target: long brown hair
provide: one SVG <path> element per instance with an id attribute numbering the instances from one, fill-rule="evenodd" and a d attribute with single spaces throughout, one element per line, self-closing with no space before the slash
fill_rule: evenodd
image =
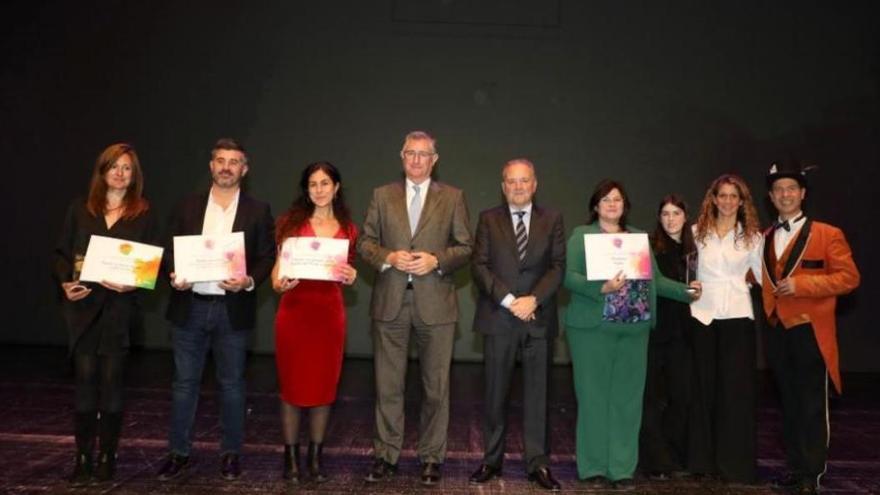
<path id="1" fill-rule="evenodd" d="M 142 197 L 144 181 L 142 170 L 136 151 L 132 145 L 127 143 L 116 143 L 107 147 L 101 152 L 96 160 L 91 179 L 86 208 L 92 216 L 104 215 L 107 211 L 107 185 L 105 177 L 108 171 L 122 155 L 128 155 L 132 163 L 131 180 L 122 201 L 123 211 L 121 217 L 128 219 L 137 217 L 149 209 L 149 202 Z"/>
<path id="2" fill-rule="evenodd" d="M 691 224 L 688 214 L 687 205 L 681 196 L 675 193 L 671 193 L 663 197 L 659 203 L 657 210 L 657 220 L 655 228 L 652 234 L 650 235 L 651 243 L 655 253 L 664 253 L 668 251 L 675 241 L 667 234 L 660 219 L 664 207 L 668 204 L 670 204 L 680 209 L 684 212 L 685 218 L 682 229 L 681 238 L 681 245 L 682 249 L 685 254 L 696 251 Z"/>
<path id="3" fill-rule="evenodd" d="M 743 241 L 746 247 L 750 248 L 757 234 L 760 234 L 760 225 L 756 209 L 748 187 L 743 179 L 733 174 L 723 174 L 714 180 L 707 190 L 702 203 L 700 212 L 696 225 L 695 241 L 705 245 L 705 240 L 709 232 L 715 228 L 718 215 L 718 210 L 713 200 L 719 192 L 722 185 L 729 184 L 736 188 L 742 203 L 737 211 L 737 221 L 742 228 L 742 232 L 735 233 L 736 242 Z"/>
<path id="4" fill-rule="evenodd" d="M 309 194 L 309 180 L 312 174 L 321 170 L 329 176 L 334 185 L 338 184 L 339 188 L 332 201 L 332 208 L 333 214 L 343 231 L 348 231 L 351 227 L 351 213 L 344 199 L 341 175 L 336 167 L 329 162 L 322 161 L 310 164 L 302 172 L 299 184 L 300 188 L 300 194 L 292 203 L 288 210 L 279 217 L 276 222 L 276 243 L 280 245 L 284 240 L 297 230 L 310 219 L 315 209 L 315 205 L 311 200 Z"/>

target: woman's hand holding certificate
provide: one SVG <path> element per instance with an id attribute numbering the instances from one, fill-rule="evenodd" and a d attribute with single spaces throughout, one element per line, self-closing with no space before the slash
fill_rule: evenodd
<path id="1" fill-rule="evenodd" d="M 319 237 L 290 237 L 284 241 L 280 255 L 280 262 L 279 277 L 286 277 L 290 279 L 309 279 L 314 280 L 337 281 L 350 284 L 356 275 L 354 269 L 347 263 L 349 246 L 349 240 Z"/>
<path id="2" fill-rule="evenodd" d="M 80 281 L 98 282 L 105 288 L 119 292 L 125 292 L 138 288 L 154 289 L 164 248 L 122 239 L 93 235 L 90 239 L 79 278 Z M 70 297 L 81 295 L 72 293 L 82 291 L 73 285 L 70 290 L 64 286 L 68 299 L 73 300 L 81 299 L 86 293 L 77 298 Z"/>

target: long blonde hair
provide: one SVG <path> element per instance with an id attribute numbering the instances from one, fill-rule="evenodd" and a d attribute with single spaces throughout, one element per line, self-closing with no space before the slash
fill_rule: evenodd
<path id="1" fill-rule="evenodd" d="M 742 228 L 742 232 L 735 232 L 736 242 L 743 242 L 747 248 L 751 248 L 756 235 L 760 235 L 760 225 L 757 212 L 750 191 L 744 180 L 735 174 L 724 174 L 715 179 L 707 190 L 702 203 L 696 224 L 695 241 L 705 246 L 705 240 L 710 231 L 715 229 L 718 213 L 714 200 L 722 186 L 726 184 L 732 185 L 736 188 L 742 202 L 737 211 L 737 222 Z"/>

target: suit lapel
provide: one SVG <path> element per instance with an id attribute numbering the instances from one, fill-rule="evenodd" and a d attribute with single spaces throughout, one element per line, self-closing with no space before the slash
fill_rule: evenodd
<path id="1" fill-rule="evenodd" d="M 801 228 L 795 241 L 788 246 L 790 249 L 782 274 L 783 278 L 789 276 L 796 268 L 799 264 L 805 251 L 805 248 L 809 239 L 812 221 L 808 218 Z"/>
<path id="2" fill-rule="evenodd" d="M 412 236 L 413 238 L 416 237 L 424 226 L 428 218 L 435 210 L 440 200 L 439 195 L 440 191 L 440 187 L 437 182 L 432 180 L 426 196 L 424 205 L 422 209 L 416 229 Z M 408 219 L 408 209 L 405 204 L 405 210 L 407 213 L 407 221 Z M 404 194 L 404 205 L 405 203 L 405 196 Z"/>
<path id="3" fill-rule="evenodd" d="M 516 245 L 516 240 L 512 217 L 509 205 L 505 203 L 497 209 L 498 213 L 495 219 L 498 224 L 497 227 L 505 240 L 504 244 L 509 247 L 512 259 L 519 261 L 518 257 L 518 253 Z"/>
<path id="4" fill-rule="evenodd" d="M 396 221 L 404 231 L 412 236 L 409 224 L 408 210 L 408 206 L 406 202 L 406 182 L 396 183 L 396 187 L 390 188 L 390 193 L 389 204 L 393 205 L 392 211 L 396 211 L 400 213 Z"/>
<path id="5" fill-rule="evenodd" d="M 236 210 L 236 214 L 233 223 L 232 232 L 245 231 L 244 226 L 247 222 L 248 213 L 248 204 L 247 199 L 243 192 L 239 192 L 238 204 Z"/>

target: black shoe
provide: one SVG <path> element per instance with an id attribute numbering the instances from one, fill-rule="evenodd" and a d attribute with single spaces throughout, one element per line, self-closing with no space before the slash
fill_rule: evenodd
<path id="1" fill-rule="evenodd" d="M 528 475 L 528 480 L 535 483 L 542 488 L 551 491 L 557 491 L 561 490 L 561 486 L 558 481 L 554 479 L 548 466 L 541 466 L 533 472 Z"/>
<path id="2" fill-rule="evenodd" d="M 800 478 L 793 473 L 788 472 L 783 475 L 777 478 L 772 481 L 772 486 L 780 488 L 788 489 L 797 487 L 800 483 Z"/>
<path id="3" fill-rule="evenodd" d="M 796 487 L 795 493 L 802 495 L 814 495 L 819 493 L 819 487 L 817 483 L 813 480 L 801 480 L 799 484 Z"/>
<path id="4" fill-rule="evenodd" d="M 322 443 L 309 442 L 307 456 L 307 463 L 309 474 L 312 480 L 318 483 L 323 483 L 328 481 L 328 477 L 323 473 L 321 467 Z"/>
<path id="5" fill-rule="evenodd" d="M 441 471 L 439 463 L 427 462 L 422 465 L 420 477 L 421 484 L 425 486 L 432 486 L 438 483 L 441 477 Z"/>
<path id="6" fill-rule="evenodd" d="M 112 480 L 115 474 L 116 468 L 116 452 L 101 452 L 99 455 L 96 469 L 94 474 L 97 481 L 104 482 Z"/>
<path id="7" fill-rule="evenodd" d="M 166 481 L 177 478 L 187 470 L 189 466 L 189 457 L 171 453 L 168 457 L 166 461 L 160 469 L 157 476 L 159 481 Z"/>
<path id="8" fill-rule="evenodd" d="M 375 460 L 364 480 L 368 482 L 377 482 L 391 477 L 396 473 L 398 468 L 396 464 L 391 464 L 382 459 L 375 459 Z"/>
<path id="9" fill-rule="evenodd" d="M 610 484 L 609 480 L 603 476 L 599 475 L 595 475 L 582 479 L 581 482 L 589 489 L 602 489 L 607 488 Z"/>
<path id="10" fill-rule="evenodd" d="M 486 464 L 482 464 L 469 478 L 469 483 L 476 484 L 481 484 L 501 476 L 502 472 L 501 467 L 494 467 Z"/>
<path id="11" fill-rule="evenodd" d="M 89 453 L 80 452 L 76 456 L 74 470 L 69 480 L 72 486 L 83 486 L 89 483 L 92 479 L 93 465 L 91 454 Z"/>
<path id="12" fill-rule="evenodd" d="M 297 443 L 292 445 L 285 445 L 284 450 L 283 470 L 282 477 L 286 480 L 293 484 L 298 484 L 300 481 L 300 472 L 299 468 L 300 460 L 300 445 Z"/>
<path id="13" fill-rule="evenodd" d="M 234 453 L 226 453 L 221 458 L 221 468 L 220 472 L 223 479 L 230 481 L 238 479 L 241 474 L 239 455 Z"/>
<path id="14" fill-rule="evenodd" d="M 612 482 L 611 488 L 615 491 L 631 491 L 635 489 L 635 484 L 633 479 L 629 478 L 624 479 L 616 480 Z"/>

